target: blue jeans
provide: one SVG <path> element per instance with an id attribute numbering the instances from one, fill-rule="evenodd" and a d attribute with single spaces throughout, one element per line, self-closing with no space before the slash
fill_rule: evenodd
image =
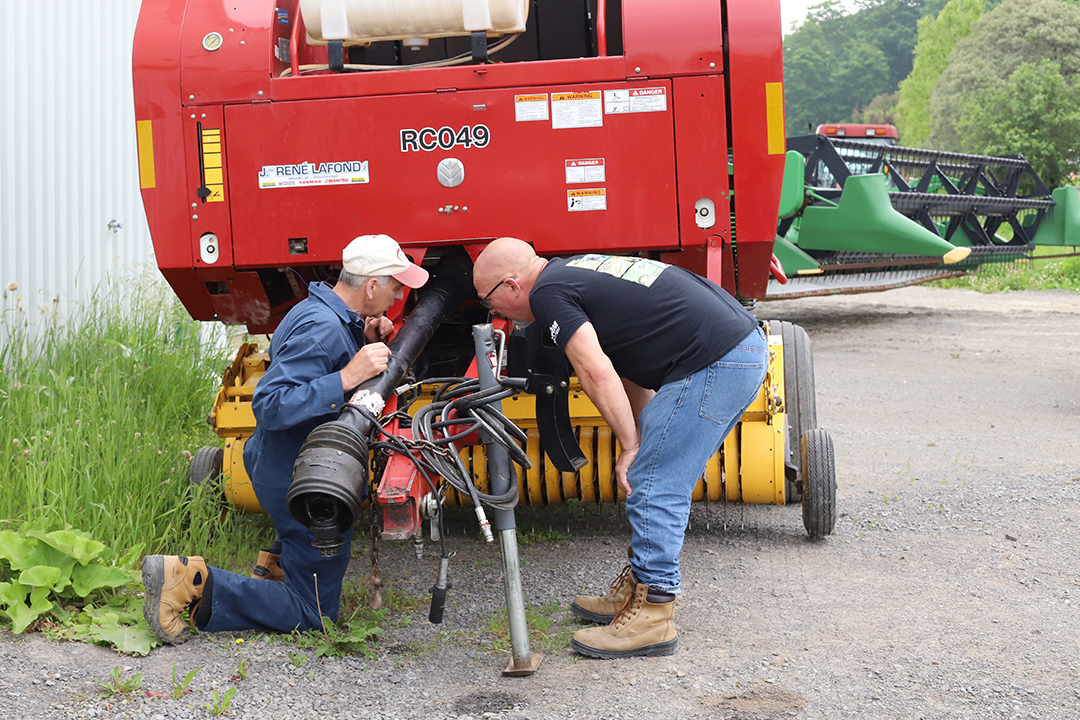
<path id="1" fill-rule="evenodd" d="M 313 533 L 289 514 L 285 501 L 290 479 L 282 476 L 277 484 L 253 482 L 253 488 L 261 506 L 272 518 L 282 546 L 280 564 L 285 574 L 283 583 L 238 575 L 218 568 L 211 568 L 212 584 L 209 621 L 199 625 L 199 631 L 216 632 L 250 630 L 285 632 L 323 628 L 320 613 L 336 622 L 339 610 L 342 583 L 349 563 L 352 532 L 351 526 L 344 535 L 346 540 L 335 557 L 321 557 L 318 550 L 312 546 Z M 314 574 L 318 581 L 318 602 L 316 598 Z"/>
<path id="2" fill-rule="evenodd" d="M 628 480 L 632 490 L 626 501 L 626 510 L 632 531 L 632 569 L 639 582 L 669 593 L 679 593 L 681 585 L 679 557 L 689 516 L 693 489 L 705 470 L 708 460 L 718 451 L 726 437 L 758 394 L 768 368 L 768 346 L 763 330 L 759 327 L 750 333 L 739 345 L 713 364 L 685 378 L 664 385 L 643 409 L 639 419 L 641 438 L 640 449 L 628 472 Z"/>

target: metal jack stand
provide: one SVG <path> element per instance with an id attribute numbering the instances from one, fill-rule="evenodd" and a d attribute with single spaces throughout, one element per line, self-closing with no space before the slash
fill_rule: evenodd
<path id="1" fill-rule="evenodd" d="M 494 510 L 493 520 L 500 542 L 512 653 L 511 660 L 503 671 L 503 676 L 529 676 L 537 670 L 542 660 L 542 655 L 530 653 L 528 630 L 521 584 L 520 568 L 516 536 L 515 512 L 511 510 Z M 482 390 L 497 385 L 498 359 L 492 324 L 473 325 L 473 334 L 479 382 Z M 505 448 L 491 438 L 482 436 L 486 446 L 490 492 L 497 495 L 509 492 L 511 480 L 509 455 Z M 501 410 L 501 401 L 493 407 Z"/>

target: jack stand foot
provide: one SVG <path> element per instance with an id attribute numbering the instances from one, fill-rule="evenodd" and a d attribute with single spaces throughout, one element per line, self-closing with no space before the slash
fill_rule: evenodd
<path id="1" fill-rule="evenodd" d="M 521 677 L 528 676 L 536 672 L 543 658 L 542 654 L 531 654 L 527 662 L 520 666 L 516 666 L 512 656 L 507 666 L 502 672 L 503 676 L 512 677 Z"/>

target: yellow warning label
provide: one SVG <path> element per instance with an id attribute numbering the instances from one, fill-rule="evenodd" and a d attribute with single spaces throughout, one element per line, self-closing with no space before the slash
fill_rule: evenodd
<path id="1" fill-rule="evenodd" d="M 156 188 L 156 182 L 151 120 L 138 120 L 137 125 L 137 139 L 140 179 L 140 186 L 144 189 Z"/>
<path id="2" fill-rule="evenodd" d="M 778 82 L 765 84 L 766 100 L 766 114 L 768 154 L 784 154 L 786 150 L 786 143 L 784 119 L 784 107 L 783 84 Z"/>
<path id="3" fill-rule="evenodd" d="M 606 188 L 590 188 L 588 189 L 581 189 L 567 190 L 567 208 L 569 212 L 589 211 L 606 210 Z"/>
<path id="4" fill-rule="evenodd" d="M 203 129 L 201 137 L 202 143 L 202 154 L 204 174 L 203 180 L 205 188 L 209 191 L 209 195 L 205 198 L 205 202 L 224 202 L 223 171 L 221 137 L 221 129 Z"/>
<path id="5" fill-rule="evenodd" d="M 552 93 L 552 101 L 557 102 L 579 100 L 599 100 L 601 97 L 601 91 L 593 91 L 591 92 L 561 93 Z"/>

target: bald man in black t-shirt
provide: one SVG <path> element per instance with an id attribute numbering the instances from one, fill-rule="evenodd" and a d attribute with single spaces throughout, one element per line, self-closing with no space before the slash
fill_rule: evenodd
<path id="1" fill-rule="evenodd" d="M 575 632 L 571 645 L 582 654 L 606 658 L 672 654 L 677 647 L 677 634 L 672 619 L 674 598 L 682 590 L 678 559 L 690 510 L 691 494 L 707 463 L 761 389 L 768 363 L 767 342 L 757 320 L 720 287 L 686 270 L 650 259 L 600 255 L 548 260 L 537 256 L 529 244 L 514 238 L 497 238 L 479 255 L 474 268 L 474 286 L 486 307 L 517 324 L 537 322 L 548 339 L 566 353 L 582 386 L 618 439 L 621 449 L 615 468 L 616 481 L 627 494 L 626 508 L 632 531 L 630 564 L 604 596 L 578 596 L 571 607 L 575 614 L 604 625 Z"/>

